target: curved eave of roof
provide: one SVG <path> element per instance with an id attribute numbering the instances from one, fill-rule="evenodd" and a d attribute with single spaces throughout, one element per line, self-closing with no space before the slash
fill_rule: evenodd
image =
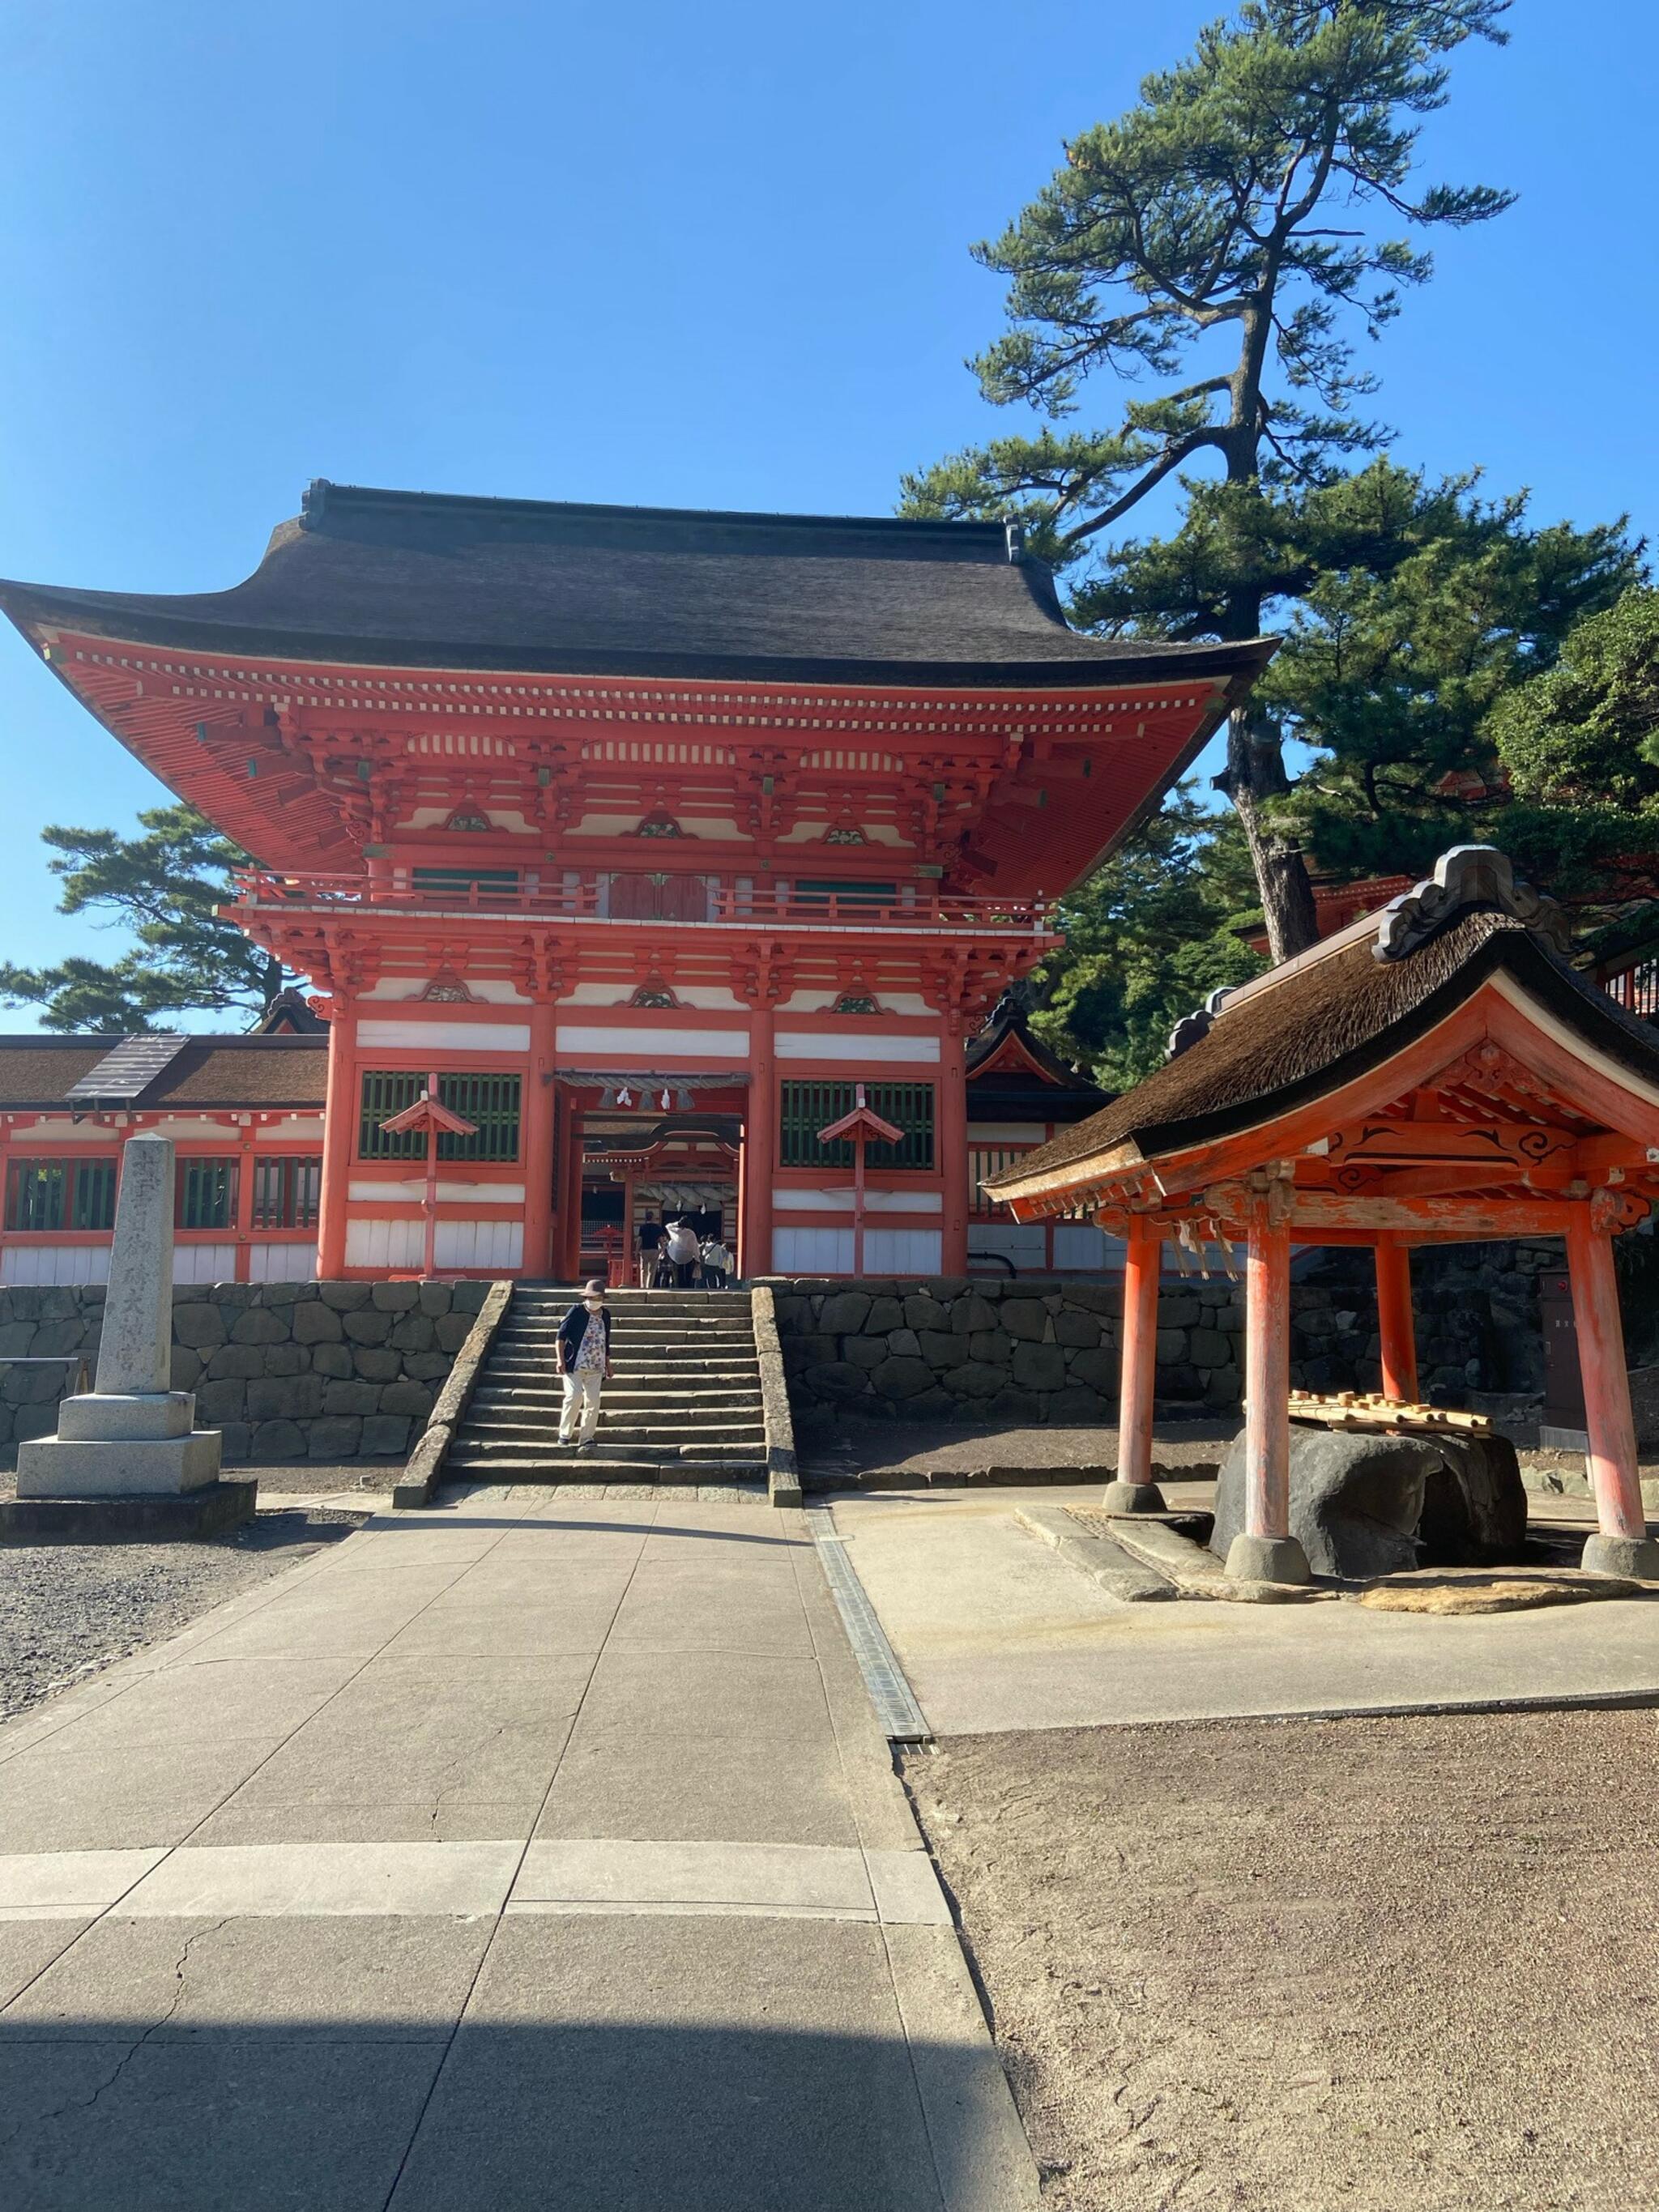
<path id="1" fill-rule="evenodd" d="M 513 645 L 459 637 L 439 639 L 295 629 L 251 622 L 242 614 L 214 619 L 173 611 L 179 603 L 164 595 L 122 595 L 0 580 L 0 608 L 39 649 L 47 631 L 67 629 L 120 643 L 160 649 L 331 665 L 464 670 L 467 672 L 769 683 L 1034 690 L 1109 689 L 1135 682 L 1176 683 L 1196 678 L 1244 689 L 1255 680 L 1277 648 L 1273 638 L 1178 645 L 1158 641 L 1105 641 L 1069 633 L 1077 653 L 1042 659 L 955 659 L 655 651 L 609 646 Z M 194 610 L 204 595 L 182 602 Z"/>
<path id="2" fill-rule="evenodd" d="M 1443 1021 L 1499 971 L 1504 971 L 1586 1045 L 1648 1085 L 1659 1087 L 1659 1036 L 1626 1012 L 1518 924 L 1490 912 L 1465 914 L 1408 959 L 1391 967 L 1372 963 L 1368 937 L 1350 949 L 1343 962 L 1362 990 L 1368 963 L 1381 1000 L 1392 982 L 1407 995 L 1413 979 L 1425 984 L 1393 1018 L 1349 1025 L 1340 1050 L 1322 1048 L 1344 1038 L 1344 1026 L 1315 1010 L 1285 1027 L 1275 1024 L 1272 981 L 1265 977 L 1244 1006 L 1222 1013 L 1206 1036 L 1105 1109 L 1027 1156 L 1018 1170 L 986 1184 L 990 1194 L 1008 1200 L 1126 1173 L 1271 1123 L 1362 1078 Z M 1291 1056 L 1304 1044 L 1306 1063 L 1278 1084 L 1206 1104 L 1204 1079 L 1223 1054 L 1234 1057 L 1244 1022 L 1275 1031 L 1276 1049 Z M 1158 1114 L 1164 1099 L 1188 1110 Z"/>

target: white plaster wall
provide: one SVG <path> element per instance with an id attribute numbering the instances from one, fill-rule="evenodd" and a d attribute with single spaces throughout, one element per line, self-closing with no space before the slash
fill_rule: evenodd
<path id="1" fill-rule="evenodd" d="M 529 1024 L 489 1021 L 471 1022 L 434 1018 L 360 1021 L 358 1027 L 359 1050 L 437 1051 L 447 1054 L 528 1052 L 530 1041 Z"/>
<path id="2" fill-rule="evenodd" d="M 775 1036 L 775 1051 L 778 1060 L 852 1061 L 880 1066 L 938 1063 L 941 1056 L 938 1036 L 908 1036 L 877 1031 L 830 1034 L 780 1031 Z"/>
<path id="3" fill-rule="evenodd" d="M 110 1246 L 56 1246 L 7 1244 L 0 1253 L 0 1279 L 9 1285 L 67 1285 L 108 1282 Z"/>
<path id="4" fill-rule="evenodd" d="M 854 1233 L 851 1229 L 791 1227 L 774 1230 L 771 1273 L 781 1274 L 845 1274 L 852 1272 Z"/>
<path id="5" fill-rule="evenodd" d="M 872 985 L 870 994 L 875 996 L 885 1013 L 907 1018 L 927 1018 L 933 1011 L 920 994 L 891 991 Z M 843 994 L 838 990 L 796 990 L 782 1004 L 778 1011 L 799 1014 L 827 1012 Z"/>
<path id="6" fill-rule="evenodd" d="M 1007 1221 L 993 1223 L 970 1222 L 967 1238 L 970 1266 L 975 1254 L 994 1254 L 1007 1258 L 1015 1267 L 1027 1273 L 1042 1271 L 1046 1263 L 1044 1230 L 1042 1224 L 1020 1224 Z"/>
<path id="7" fill-rule="evenodd" d="M 526 1191 L 524 1183 L 448 1181 L 440 1179 L 435 1188 L 440 1203 L 523 1204 Z M 424 1197 L 425 1182 L 423 1175 L 391 1180 L 360 1179 L 348 1183 L 348 1198 L 354 1203 L 421 1204 Z"/>
<path id="8" fill-rule="evenodd" d="M 348 1222 L 344 1261 L 348 1266 L 362 1267 L 407 1267 L 419 1264 L 423 1255 L 423 1223 L 417 1216 L 405 1218 L 361 1218 Z"/>
<path id="9" fill-rule="evenodd" d="M 1124 1241 L 1088 1224 L 1058 1223 L 1054 1231 L 1054 1264 L 1057 1269 L 1083 1271 L 1121 1268 L 1127 1247 Z"/>
<path id="10" fill-rule="evenodd" d="M 864 1269 L 868 1274 L 938 1274 L 942 1266 L 942 1232 L 937 1230 L 866 1228 L 864 1237 Z"/>
<path id="11" fill-rule="evenodd" d="M 419 1000 L 432 979 L 423 976 L 383 976 L 361 995 L 360 1003 L 404 1003 Z M 490 1004 L 522 1005 L 530 1003 L 529 996 L 507 978 L 481 979 L 466 976 L 467 987 L 475 1000 Z"/>
<path id="12" fill-rule="evenodd" d="M 176 1243 L 173 1254 L 173 1279 L 175 1283 L 200 1284 L 230 1281 L 235 1279 L 236 1249 L 234 1243 Z"/>
<path id="13" fill-rule="evenodd" d="M 314 1243 L 270 1241 L 252 1243 L 250 1246 L 250 1280 L 263 1282 L 290 1282 L 314 1279 L 317 1270 L 317 1250 Z"/>
<path id="14" fill-rule="evenodd" d="M 644 1022 L 635 1025 L 560 1024 L 556 1034 L 558 1051 L 602 1055 L 650 1056 L 662 1061 L 662 1072 L 672 1073 L 675 1064 L 674 1055 L 701 1057 L 735 1057 L 746 1062 L 750 1048 L 747 1029 L 679 1029 Z"/>
<path id="15" fill-rule="evenodd" d="M 522 1223 L 516 1221 L 450 1221 L 437 1224 L 434 1261 L 441 1268 L 519 1267 L 522 1256 Z M 345 1259 L 348 1266 L 360 1267 L 405 1268 L 420 1265 L 424 1254 L 424 1224 L 417 1215 L 402 1218 L 359 1218 L 348 1224 Z"/>
<path id="16" fill-rule="evenodd" d="M 773 1194 L 774 1212 L 852 1212 L 856 1194 L 850 1188 L 796 1189 L 775 1188 Z M 904 1191 L 872 1190 L 866 1193 L 866 1214 L 882 1213 L 908 1215 L 939 1213 L 942 1211 L 942 1195 L 936 1191 L 911 1194 Z"/>

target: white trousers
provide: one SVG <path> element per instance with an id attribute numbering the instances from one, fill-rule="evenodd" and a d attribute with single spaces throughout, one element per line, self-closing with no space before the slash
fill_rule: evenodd
<path id="1" fill-rule="evenodd" d="M 578 1371 L 567 1371 L 562 1377 L 563 1400 L 559 1428 L 559 1441 L 568 1443 L 580 1422 L 579 1443 L 588 1443 L 595 1433 L 599 1415 L 604 1376 L 601 1369 L 589 1369 Z"/>

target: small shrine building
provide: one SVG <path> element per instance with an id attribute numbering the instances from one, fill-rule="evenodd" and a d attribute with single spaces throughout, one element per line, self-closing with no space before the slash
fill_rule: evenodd
<path id="1" fill-rule="evenodd" d="M 419 1135 L 386 1129 L 428 1086 L 473 1130 L 439 1139 L 436 1264 L 444 1272 L 574 1278 L 585 1253 L 584 1193 L 660 1175 L 731 1198 L 742 1272 L 846 1274 L 853 1266 L 851 1153 L 817 1139 L 853 1106 L 855 1081 L 898 1140 L 870 1149 L 865 1266 L 884 1275 L 966 1272 L 972 1200 L 965 1050 L 990 1006 L 1053 947 L 1052 902 L 1091 869 L 1188 764 L 1267 661 L 1270 641 L 1188 646 L 1081 636 L 1066 626 L 1049 572 L 1001 525 L 674 512 L 358 489 L 317 483 L 247 581 L 223 592 L 163 597 L 0 583 L 0 605 L 72 692 L 161 780 L 258 857 L 233 908 L 238 924 L 313 986 L 328 1033 L 315 1267 L 329 1278 L 416 1267 L 423 1249 Z"/>
<path id="2" fill-rule="evenodd" d="M 1119 1512 L 1161 1505 L 1152 1474 L 1158 1282 L 1165 1243 L 1243 1245 L 1246 1255 L 1246 1521 L 1228 1556 L 1228 1571 L 1258 1580 L 1306 1581 L 1308 1565 L 1289 1528 L 1291 1266 L 1292 1246 L 1363 1244 L 1376 1253 L 1382 1397 L 1407 1408 L 1418 1398 L 1409 1255 L 1422 1244 L 1560 1236 L 1565 1246 L 1585 1398 L 1588 1463 L 1600 1524 L 1583 1563 L 1601 1571 L 1659 1578 L 1659 1545 L 1646 1535 L 1613 1254 L 1613 1238 L 1648 1218 L 1659 1191 L 1659 1036 L 1571 964 L 1565 916 L 1516 879 L 1503 854 L 1466 846 L 1442 856 L 1433 877 L 1178 1026 L 1166 1066 L 1101 1112 L 1029 1155 L 990 1186 L 1023 1222 L 1085 1209 L 1127 1242 L 1118 1472 L 1106 1501 Z"/>

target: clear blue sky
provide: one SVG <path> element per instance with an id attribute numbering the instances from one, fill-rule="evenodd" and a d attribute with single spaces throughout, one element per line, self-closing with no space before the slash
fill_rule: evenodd
<path id="1" fill-rule="evenodd" d="M 1000 287 L 966 252 L 1034 193 L 1058 162 L 1061 137 L 1132 104 L 1141 74 L 1180 55 L 1215 7 L 1165 0 L 848 0 L 810 9 L 766 0 L 639 0 L 623 9 L 550 0 L 289 0 L 266 9 L 204 0 L 67 0 L 8 12 L 0 56 L 0 574 L 153 592 L 220 587 L 246 574 L 309 478 L 552 498 L 836 512 L 888 511 L 902 471 L 998 426 L 961 362 L 999 326 Z M 1650 155 L 1659 15 L 1638 0 L 1518 0 L 1508 49 L 1468 48 L 1455 65 L 1452 106 L 1425 133 L 1427 169 L 1520 191 L 1507 217 L 1437 246 L 1438 270 L 1375 354 L 1400 458 L 1442 471 L 1482 465 L 1495 490 L 1530 484 L 1540 518 L 1659 520 L 1651 365 L 1659 337 Z M 24 962 L 116 949 L 107 934 L 57 916 L 36 835 L 46 820 L 125 825 L 161 789 L 64 695 L 7 626 L 0 635 L 0 732 L 7 769 L 0 956 Z"/>

